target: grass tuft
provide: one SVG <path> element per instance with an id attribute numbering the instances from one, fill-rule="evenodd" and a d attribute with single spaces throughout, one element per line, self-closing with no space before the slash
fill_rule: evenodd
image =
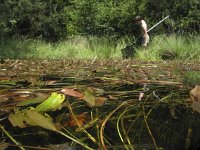
<path id="1" fill-rule="evenodd" d="M 167 59 L 172 59 L 185 60 L 189 61 L 190 60 L 200 60 L 200 48 L 199 37 L 189 37 L 177 35 L 174 34 L 169 36 L 164 35 L 154 36 L 149 46 L 145 51 L 140 49 L 139 48 L 137 57 L 140 59 L 153 60 L 160 60 L 165 53 L 165 55 L 167 54 L 169 58 Z"/>

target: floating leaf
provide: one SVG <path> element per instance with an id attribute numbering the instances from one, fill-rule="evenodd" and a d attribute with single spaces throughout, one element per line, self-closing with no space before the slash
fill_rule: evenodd
<path id="1" fill-rule="evenodd" d="M 34 95 L 38 96 L 32 99 L 29 99 L 22 101 L 18 103 L 17 102 L 17 106 L 24 106 L 31 105 L 43 102 L 44 100 L 48 98 L 48 94 L 44 93 L 37 93 Z"/>
<path id="2" fill-rule="evenodd" d="M 192 101 L 192 106 L 194 110 L 200 113 L 200 86 L 198 85 L 196 85 L 194 89 L 191 90 L 190 94 Z"/>
<path id="3" fill-rule="evenodd" d="M 65 99 L 65 95 L 64 94 L 60 94 L 56 92 L 53 92 L 49 98 L 42 103 L 36 107 L 36 110 L 40 112 L 52 111 L 57 110 L 60 106 L 61 108 L 61 105 Z"/>
<path id="4" fill-rule="evenodd" d="M 10 143 L 0 143 L 0 150 L 6 150 L 8 148 L 9 144 Z"/>
<path id="5" fill-rule="evenodd" d="M 175 107 L 171 107 L 170 109 L 170 113 L 173 118 L 176 118 L 176 108 Z"/>
<path id="6" fill-rule="evenodd" d="M 106 99 L 105 97 L 95 97 L 91 91 L 87 89 L 86 89 L 84 93 L 84 98 L 83 99 L 91 106 L 102 106 L 104 103 Z"/>
<path id="7" fill-rule="evenodd" d="M 26 111 L 26 114 L 28 118 L 31 122 L 35 123 L 35 125 L 42 127 L 49 130 L 56 131 L 57 131 L 56 127 L 55 126 L 52 122 L 51 119 L 48 118 L 43 116 L 43 115 L 36 111 Z"/>
<path id="8" fill-rule="evenodd" d="M 72 115 L 70 115 L 70 120 L 69 125 L 72 126 L 78 126 L 76 125 L 81 126 L 83 126 L 85 121 L 86 121 L 86 113 L 82 113 L 82 114 L 75 116 L 77 118 L 73 118 L 75 117 Z"/>
<path id="9" fill-rule="evenodd" d="M 8 118 L 11 123 L 14 127 L 18 127 L 23 128 L 27 127 L 27 123 L 29 125 L 35 125 L 32 121 L 28 119 L 26 115 L 26 111 L 28 111 L 27 109 L 21 110 L 15 109 L 14 112 L 15 110 L 15 114 L 10 114 Z"/>
<path id="10" fill-rule="evenodd" d="M 117 81 L 120 79 L 116 77 L 104 77 L 106 76 L 100 78 L 103 80 L 106 80 Z"/>
<path id="11" fill-rule="evenodd" d="M 195 102 L 195 100 L 192 104 L 192 108 L 199 113 L 200 113 L 200 102 Z"/>
<path id="12" fill-rule="evenodd" d="M 10 114 L 8 118 L 8 119 L 14 127 L 16 127 L 25 128 L 26 126 L 24 122 L 25 121 L 25 117 L 21 114 Z"/>
<path id="13" fill-rule="evenodd" d="M 83 98 L 89 105 L 94 106 L 95 106 L 95 101 L 96 101 L 94 96 L 89 90 L 85 90 L 84 94 L 84 98 Z"/>
<path id="14" fill-rule="evenodd" d="M 13 100 L 14 99 L 17 101 L 23 101 L 29 99 L 30 99 L 31 95 L 29 94 L 15 94 L 17 95 L 13 96 Z"/>
<path id="15" fill-rule="evenodd" d="M 48 80 L 47 82 L 46 80 L 46 85 L 55 85 L 53 84 L 60 82 L 57 80 Z"/>
<path id="16" fill-rule="evenodd" d="M 65 94 L 66 95 L 67 95 L 79 98 L 79 99 L 83 99 L 84 95 L 84 94 L 76 91 L 72 89 L 69 89 L 65 88 L 60 91 Z"/>
<path id="17" fill-rule="evenodd" d="M 12 85 L 16 85 L 16 82 L 15 81 L 7 80 L 3 79 L 3 81 L 1 78 L 0 82 L 1 84 Z"/>
<path id="18" fill-rule="evenodd" d="M 36 98 L 34 99 L 30 99 L 22 101 L 16 104 L 18 105 L 15 106 L 26 106 L 35 104 L 40 103 L 44 101 L 44 99 L 40 98 Z"/>
<path id="19" fill-rule="evenodd" d="M 104 105 L 105 102 L 107 98 L 103 97 L 96 97 L 95 102 L 95 106 L 100 106 Z"/>
<path id="20" fill-rule="evenodd" d="M 110 95 L 108 95 L 109 99 L 113 100 L 117 100 L 118 98 L 114 96 Z"/>
<path id="21" fill-rule="evenodd" d="M 194 89 L 191 90 L 190 95 L 192 99 L 193 103 L 195 101 L 196 102 L 200 102 L 200 86 L 198 85 L 196 85 Z"/>
<path id="22" fill-rule="evenodd" d="M 15 114 L 10 114 L 8 118 L 11 123 L 14 127 L 18 127 L 23 128 L 27 127 L 27 125 L 34 126 L 39 126 L 44 128 L 47 129 L 51 130 L 56 131 L 56 127 L 55 126 L 52 122 L 52 121 L 51 117 L 46 114 L 44 116 L 38 112 L 34 110 L 29 110 L 25 109 L 23 110 L 15 110 Z"/>
<path id="23" fill-rule="evenodd" d="M 75 144 L 75 146 L 74 146 L 69 143 L 65 142 L 67 143 L 60 144 L 56 144 L 54 145 L 50 144 L 52 145 L 48 145 L 49 148 L 53 150 L 57 150 L 55 149 L 60 150 L 76 150 L 77 149 Z"/>

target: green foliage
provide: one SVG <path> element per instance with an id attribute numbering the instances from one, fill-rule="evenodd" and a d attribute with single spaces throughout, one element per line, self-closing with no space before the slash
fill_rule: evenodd
<path id="1" fill-rule="evenodd" d="M 111 0 L 99 1 L 91 0 L 87 1 L 83 0 L 82 1 L 78 0 L 77 1 L 73 1 L 73 7 L 70 7 L 72 11 L 69 12 L 69 14 L 73 20 L 73 21 L 80 33 L 102 36 L 114 36 L 129 35 L 133 35 L 134 28 L 133 27 L 133 21 L 132 23 L 133 18 L 137 13 L 137 4 L 135 0 L 116 0 Z M 74 15 L 77 14 L 79 15 Z"/>
<path id="2" fill-rule="evenodd" d="M 68 20 L 67 15 L 64 11 L 64 8 L 65 2 L 61 0 L 50 0 L 46 1 L 38 0 L 21 0 L 17 1 L 5 1 L 4 4 L 9 10 L 8 12 L 7 10 L 9 20 L 6 23 L 6 27 L 3 31 L 10 35 L 16 34 L 15 35 L 34 37 L 41 37 L 45 39 L 56 40 L 60 38 L 60 37 L 64 37 L 67 33 L 65 32 L 66 28 L 67 20 Z"/>
<path id="3" fill-rule="evenodd" d="M 198 0 L 178 0 L 170 1 L 166 0 L 162 1 L 162 3 L 158 0 L 145 0 L 147 1 L 146 8 L 143 12 L 146 17 L 148 20 L 150 25 L 151 25 L 155 24 L 160 18 L 165 16 L 170 15 L 170 18 L 165 21 L 162 26 L 157 27 L 154 31 L 155 32 L 163 31 L 164 30 L 168 32 L 180 32 L 178 33 L 188 32 L 199 33 L 200 31 L 199 18 L 200 20 L 200 12 L 198 9 L 200 6 L 200 4 Z"/>
<path id="4" fill-rule="evenodd" d="M 200 29 L 199 21 L 200 13 L 199 9 L 200 4 L 198 0 L 176 0 L 172 1 L 164 0 L 161 2 L 157 0 L 97 0 L 47 0 L 1 0 L 0 5 L 1 20 L 0 25 L 0 30 L 3 35 L 16 36 L 16 35 L 32 37 L 36 37 L 53 41 L 56 41 L 69 35 L 82 34 L 115 37 L 123 36 L 125 35 L 131 37 L 136 34 L 137 29 L 134 25 L 132 19 L 137 15 L 143 15 L 150 28 L 152 26 L 164 17 L 168 15 L 170 16 L 169 18 L 150 32 L 150 34 L 155 33 L 172 32 L 199 33 Z"/>

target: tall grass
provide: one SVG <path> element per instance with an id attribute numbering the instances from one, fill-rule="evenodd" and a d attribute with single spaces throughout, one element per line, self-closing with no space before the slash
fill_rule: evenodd
<path id="1" fill-rule="evenodd" d="M 126 45 L 127 41 L 132 41 L 129 39 L 125 38 L 114 40 L 104 37 L 100 37 L 102 38 L 91 36 L 87 37 L 79 36 L 75 36 L 59 42 L 55 43 L 48 43 L 41 40 L 27 39 L 2 39 L 0 42 L 0 57 L 13 58 L 34 58 L 34 59 L 38 58 L 59 59 L 66 59 L 70 58 L 79 59 L 92 59 L 96 57 L 101 58 L 122 58 L 121 53 L 121 49 Z M 135 58 L 145 60 L 160 60 L 163 53 L 168 52 L 176 55 L 175 59 L 188 60 L 200 60 L 200 46 L 199 37 L 193 37 L 179 36 L 174 34 L 169 36 L 163 35 L 155 36 L 151 38 L 150 45 L 146 49 L 142 48 L 138 48 Z"/>
<path id="2" fill-rule="evenodd" d="M 200 37 L 186 36 L 182 36 L 173 34 L 169 36 L 163 35 L 161 35 L 153 37 L 151 42 L 147 49 L 146 50 L 138 49 L 137 58 L 141 59 L 152 60 L 160 60 L 162 55 L 162 54 L 166 53 L 170 53 L 170 54 L 175 56 L 175 59 L 186 60 L 200 60 Z"/>
<path id="3" fill-rule="evenodd" d="M 24 39 L 4 39 L 0 41 L 0 57 L 13 58 L 42 58 L 57 59 L 76 58 L 81 59 L 85 58 L 87 59 L 97 57 L 95 56 L 102 58 L 113 58 L 120 57 L 120 49 L 122 48 L 119 44 L 115 44 L 115 42 L 109 39 L 104 37 L 100 38 L 96 37 L 87 37 L 77 36 L 55 43 L 48 43 L 40 40 L 28 39 L 22 40 Z"/>

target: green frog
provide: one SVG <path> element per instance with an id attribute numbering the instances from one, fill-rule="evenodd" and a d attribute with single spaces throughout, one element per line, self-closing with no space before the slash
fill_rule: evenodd
<path id="1" fill-rule="evenodd" d="M 49 98 L 42 103 L 38 105 L 35 109 L 35 110 L 39 112 L 54 111 L 60 108 L 61 106 L 61 105 L 65 99 L 65 95 L 64 94 L 60 94 L 56 92 L 53 92 Z"/>

